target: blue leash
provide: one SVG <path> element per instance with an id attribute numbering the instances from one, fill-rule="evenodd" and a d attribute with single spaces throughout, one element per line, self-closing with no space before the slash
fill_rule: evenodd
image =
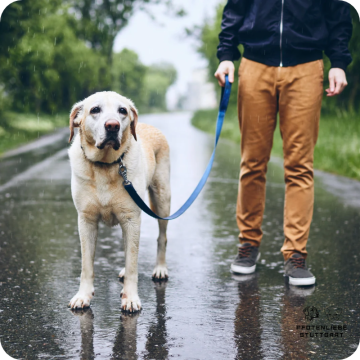
<path id="1" fill-rule="evenodd" d="M 231 84 L 228 80 L 227 74 L 225 78 L 226 81 L 225 86 L 222 90 L 217 121 L 216 128 L 215 144 L 213 152 L 209 162 L 205 171 L 201 179 L 195 189 L 186 202 L 182 205 L 180 209 L 173 214 L 167 217 L 163 218 L 154 213 L 146 204 L 141 198 L 136 191 L 132 184 L 127 178 L 127 171 L 125 166 L 120 161 L 119 170 L 119 174 L 123 177 L 124 181 L 123 184 L 126 190 L 135 203 L 137 204 L 139 208 L 152 217 L 157 219 L 166 220 L 171 220 L 175 219 L 181 215 L 190 207 L 197 197 L 203 188 L 208 178 L 214 161 L 216 148 L 221 131 L 230 96 L 231 88 Z"/>

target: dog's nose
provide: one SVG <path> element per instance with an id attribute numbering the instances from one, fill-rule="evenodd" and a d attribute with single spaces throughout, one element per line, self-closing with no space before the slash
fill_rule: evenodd
<path id="1" fill-rule="evenodd" d="M 116 120 L 109 120 L 105 122 L 105 129 L 110 132 L 118 132 L 120 128 L 120 123 Z"/>

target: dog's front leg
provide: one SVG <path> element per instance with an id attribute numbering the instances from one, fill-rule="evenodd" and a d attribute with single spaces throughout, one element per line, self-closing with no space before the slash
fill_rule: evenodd
<path id="1" fill-rule="evenodd" d="M 140 220 L 140 214 L 133 218 L 127 218 L 120 222 L 122 228 L 125 245 L 125 270 L 124 287 L 122 291 L 121 306 L 123 311 L 135 312 L 141 310 L 141 303 L 138 294 L 138 258 L 141 218 Z"/>
<path id="2" fill-rule="evenodd" d="M 79 292 L 70 300 L 69 306 L 73 309 L 90 307 L 90 301 L 94 294 L 94 260 L 98 228 L 98 222 L 94 220 L 90 220 L 79 214 L 78 221 L 79 234 L 81 243 L 82 263 L 82 267 L 80 285 Z"/>

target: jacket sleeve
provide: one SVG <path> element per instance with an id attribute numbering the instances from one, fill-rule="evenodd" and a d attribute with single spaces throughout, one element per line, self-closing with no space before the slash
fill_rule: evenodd
<path id="1" fill-rule="evenodd" d="M 328 42 L 324 52 L 330 59 L 332 68 L 340 68 L 345 71 L 348 65 L 351 63 L 352 59 L 348 46 L 352 33 L 352 22 L 349 4 L 344 1 L 334 0 L 323 1 L 325 2 L 324 9 L 326 21 L 329 33 Z"/>
<path id="2" fill-rule="evenodd" d="M 239 42 L 238 39 L 238 32 L 243 22 L 246 12 L 245 0 L 228 0 L 223 12 L 221 27 L 221 31 L 219 35 L 219 44 L 217 48 L 217 56 L 220 62 L 227 60 L 233 61 L 239 59 L 241 55 L 238 49 Z"/>

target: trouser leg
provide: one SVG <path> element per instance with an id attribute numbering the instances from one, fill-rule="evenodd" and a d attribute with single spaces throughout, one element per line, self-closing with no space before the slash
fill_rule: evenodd
<path id="1" fill-rule="evenodd" d="M 283 143 L 285 178 L 286 187 L 285 192 L 284 219 L 284 227 L 285 241 L 281 250 L 286 261 L 294 252 L 301 253 L 305 258 L 307 254 L 306 247 L 313 213 L 314 195 L 313 164 L 313 154 L 318 135 L 321 104 L 323 89 L 323 64 L 321 60 L 286 68 L 278 68 L 279 74 L 279 104 L 280 128 L 283 139 Z"/>
<path id="2" fill-rule="evenodd" d="M 241 135 L 241 163 L 239 187 L 237 205 L 237 222 L 240 232 L 239 238 L 241 243 L 248 242 L 255 246 L 259 246 L 262 236 L 261 226 L 265 204 L 265 187 L 267 166 L 272 146 L 274 129 L 276 125 L 277 103 L 277 97 L 275 85 L 276 68 L 262 64 L 243 58 L 239 70 L 238 107 L 238 112 Z"/>

